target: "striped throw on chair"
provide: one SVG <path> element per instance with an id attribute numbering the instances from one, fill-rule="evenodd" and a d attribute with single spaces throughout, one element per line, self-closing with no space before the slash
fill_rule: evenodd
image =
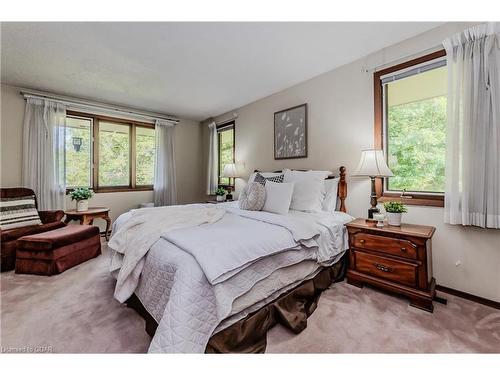
<path id="1" fill-rule="evenodd" d="M 35 204 L 35 196 L 23 196 L 25 197 L 1 198 L 0 201 L 0 229 L 4 230 L 9 229 L 33 225 L 40 225 L 41 221 Z"/>

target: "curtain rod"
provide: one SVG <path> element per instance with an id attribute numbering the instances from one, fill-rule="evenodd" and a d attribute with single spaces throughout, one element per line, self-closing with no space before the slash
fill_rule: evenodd
<path id="1" fill-rule="evenodd" d="M 74 98 L 62 95 L 48 93 L 35 90 L 21 89 L 20 94 L 26 98 L 49 99 L 68 105 L 82 108 L 126 114 L 150 120 L 164 120 L 176 123 L 179 123 L 179 119 L 173 117 L 168 115 L 152 112 L 133 109 L 111 104 L 83 99 Z"/>
<path id="2" fill-rule="evenodd" d="M 217 122 L 216 123 L 215 121 L 216 125 L 220 125 L 225 123 L 230 122 L 238 118 L 238 115 L 235 111 L 232 115 L 232 117 L 222 120 L 221 120 Z"/>
<path id="3" fill-rule="evenodd" d="M 380 64 L 369 68 L 366 68 L 365 71 L 366 73 L 371 72 L 375 72 L 381 68 L 386 66 L 387 65 L 392 65 L 398 62 L 403 62 L 407 60 L 435 52 L 439 51 L 439 50 L 443 49 L 442 43 L 438 45 L 431 47 L 421 51 L 403 56 Z"/>

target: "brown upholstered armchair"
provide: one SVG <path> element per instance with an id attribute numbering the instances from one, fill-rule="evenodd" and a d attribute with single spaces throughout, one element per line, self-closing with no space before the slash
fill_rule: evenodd
<path id="1" fill-rule="evenodd" d="M 38 211 L 42 224 L 4 230 L 0 230 L 1 240 L 1 272 L 12 270 L 15 266 L 17 239 L 23 236 L 45 232 L 65 226 L 65 224 L 60 220 L 64 217 L 64 212 L 60 210 L 54 211 Z M 0 188 L 0 194 L 1 198 L 10 198 L 28 196 L 34 196 L 35 194 L 33 190 L 25 188 Z M 35 205 L 37 205 L 36 196 L 35 197 Z"/>

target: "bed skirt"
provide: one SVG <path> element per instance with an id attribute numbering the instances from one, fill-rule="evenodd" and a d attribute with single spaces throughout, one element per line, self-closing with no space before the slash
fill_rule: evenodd
<path id="1" fill-rule="evenodd" d="M 265 353 L 267 341 L 267 331 L 278 323 L 286 327 L 295 333 L 299 333 L 307 327 L 307 318 L 315 311 L 321 293 L 333 283 L 344 279 L 347 267 L 347 258 L 345 254 L 336 264 L 322 269 L 314 278 L 305 281 L 293 289 L 280 296 L 275 300 L 243 319 L 222 330 L 211 337 L 206 348 L 205 353 Z M 126 302 L 127 306 L 137 311 L 146 320 L 146 332 L 153 337 L 158 325 L 134 293 Z"/>

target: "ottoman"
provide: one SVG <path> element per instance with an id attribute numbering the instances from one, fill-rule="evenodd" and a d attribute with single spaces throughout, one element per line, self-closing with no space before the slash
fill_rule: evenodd
<path id="1" fill-rule="evenodd" d="M 70 225 L 65 227 L 46 232 L 22 237 L 17 241 L 16 260 L 15 272 L 26 274 L 52 275 L 61 273 L 68 269 L 95 257 L 101 254 L 101 246 L 99 228 L 91 225 Z"/>

